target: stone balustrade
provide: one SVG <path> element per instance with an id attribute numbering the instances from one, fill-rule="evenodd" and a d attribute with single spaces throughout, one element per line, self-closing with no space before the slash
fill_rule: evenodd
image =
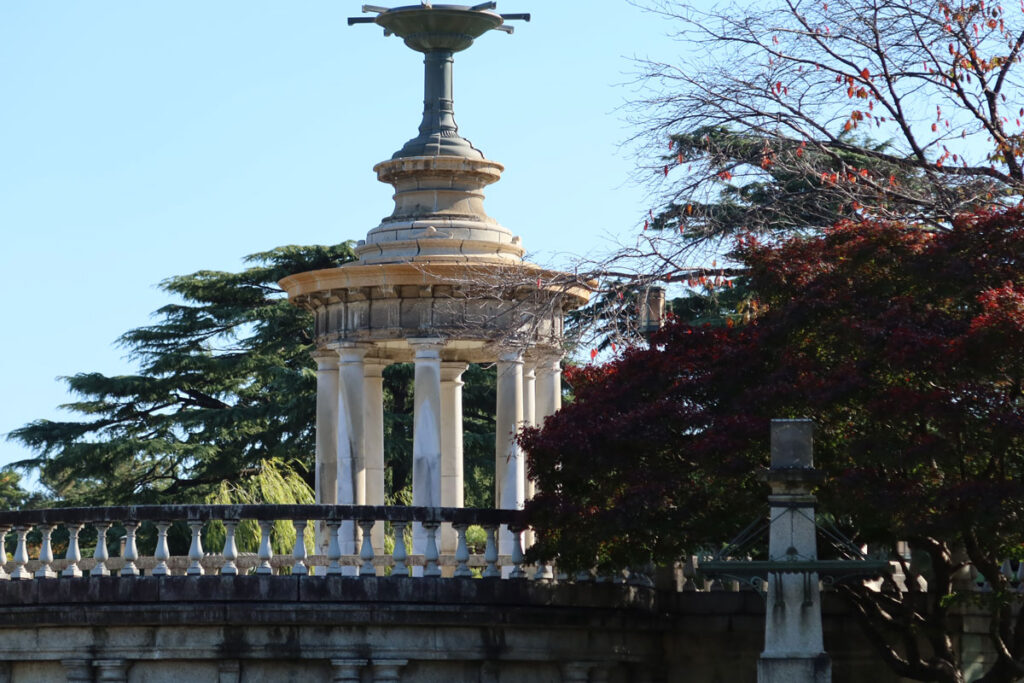
<path id="1" fill-rule="evenodd" d="M 7 543 L 0 544 L 0 580 L 26 580 L 116 575 L 121 576 L 283 575 L 324 576 L 330 575 L 465 578 L 474 577 L 557 581 L 626 583 L 651 587 L 656 576 L 659 588 L 680 592 L 728 592 L 762 590 L 736 581 L 708 579 L 700 573 L 697 556 L 687 557 L 670 567 L 637 569 L 608 575 L 583 572 L 570 577 L 559 573 L 554 565 L 526 566 L 522 542 L 529 524 L 523 511 L 465 508 L 436 508 L 397 506 L 275 505 L 160 505 L 0 511 L 0 538 L 15 539 L 13 554 L 7 554 Z M 234 531 L 246 519 L 259 525 L 259 549 L 255 552 L 239 552 Z M 290 553 L 273 553 L 271 540 L 274 524 L 283 521 L 293 526 L 296 540 Z M 898 562 L 893 562 L 893 580 L 900 591 L 927 591 L 927 583 L 922 576 L 905 577 Z M 410 554 L 407 542 L 397 543 L 414 524 L 423 528 L 427 540 L 424 554 Z M 172 555 L 168 543 L 168 533 L 173 525 L 188 529 L 189 553 Z M 989 583 L 969 565 L 958 582 L 960 590 L 990 591 Z M 1007 561 L 1000 569 L 1013 588 L 1024 593 L 1024 563 Z M 376 528 L 385 528 L 393 551 L 387 554 L 375 552 L 371 539 Z M 466 532 L 474 524 L 482 528 L 487 539 L 482 552 L 473 551 Z M 205 539 L 210 523 L 222 523 L 223 542 L 211 549 Z M 498 539 L 502 528 L 507 528 L 515 540 L 508 555 L 498 555 Z M 441 554 L 439 535 L 446 530 L 456 536 L 455 554 Z M 84 552 L 80 540 L 87 528 L 107 542 L 94 544 L 91 533 L 89 546 Z M 325 552 L 309 552 L 307 541 L 319 532 Z M 348 530 L 353 540 L 354 552 L 344 553 L 339 538 Z M 139 530 L 145 530 L 150 552 L 139 553 Z M 868 583 L 881 590 L 880 579 Z M 56 537 L 62 538 L 59 549 L 53 544 Z"/>
<path id="2" fill-rule="evenodd" d="M 164 505 L 0 511 L 0 537 L 16 536 L 14 556 L 8 557 L 4 544 L 0 544 L 0 580 L 24 580 L 119 575 L 123 577 L 216 574 L 394 576 L 524 579 L 529 576 L 524 564 L 522 537 L 527 525 L 522 511 L 508 510 L 388 506 L 281 505 Z M 239 524 L 250 519 L 260 528 L 259 549 L 254 553 L 240 553 L 234 536 Z M 291 554 L 277 554 L 271 549 L 274 524 L 283 521 L 292 525 L 296 534 Z M 187 526 L 190 539 L 188 555 L 173 556 L 169 550 L 168 531 L 174 525 Z M 425 551 L 418 556 L 408 553 L 405 529 L 413 525 L 422 528 L 426 538 Z M 375 526 L 387 528 L 395 550 L 387 556 L 375 552 L 371 539 Z M 473 525 L 481 526 L 487 538 L 483 553 L 471 553 L 466 531 Z M 441 556 L 438 536 L 444 523 L 457 537 L 455 554 Z M 211 523 L 223 524 L 223 546 L 216 549 L 204 547 L 204 534 Z M 515 540 L 508 556 L 498 556 L 498 530 L 507 528 Z M 84 558 L 80 537 L 84 529 L 93 528 L 99 541 Z M 138 537 L 144 527 L 151 546 L 156 544 L 151 553 L 140 555 Z M 111 529 L 120 530 L 120 556 L 110 554 Z M 322 539 L 324 553 L 309 553 L 306 541 L 315 535 Z M 62 533 L 63 558 L 56 559 L 53 539 L 58 528 Z M 548 566 L 529 570 L 530 578 L 553 578 Z M 355 552 L 343 553 L 345 536 Z"/>

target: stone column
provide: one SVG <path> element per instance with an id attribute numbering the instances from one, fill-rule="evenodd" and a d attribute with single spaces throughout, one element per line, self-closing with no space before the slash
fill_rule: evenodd
<path id="1" fill-rule="evenodd" d="M 365 496 L 364 425 L 364 358 L 367 348 L 344 342 L 337 348 L 339 359 L 339 413 L 337 438 L 338 450 L 337 505 L 354 505 L 360 496 Z M 339 531 L 340 550 L 343 555 L 357 554 L 358 544 L 357 528 L 353 520 L 344 520 Z M 357 567 L 345 566 L 345 574 L 354 575 Z"/>
<path id="2" fill-rule="evenodd" d="M 552 415 L 561 408 L 561 353 L 548 353 L 541 356 L 536 367 L 536 382 L 535 417 L 534 424 L 542 427 L 546 418 Z M 532 498 L 536 493 L 535 482 L 527 481 L 527 499 Z"/>
<path id="3" fill-rule="evenodd" d="M 818 573 L 773 572 L 768 574 L 768 585 L 765 628 L 765 647 L 758 662 L 758 683 L 831 683 L 830 660 L 823 647 Z M 816 561 L 815 497 L 809 493 L 817 478 L 813 466 L 813 423 L 809 420 L 773 420 L 771 435 L 771 468 L 766 478 L 773 491 L 770 497 L 769 560 L 777 562 L 791 560 Z"/>
<path id="4" fill-rule="evenodd" d="M 415 352 L 413 461 L 413 506 L 441 507 L 441 451 L 442 447 L 441 368 L 440 352 L 444 341 L 437 338 L 408 339 Z M 426 549 L 426 535 L 421 524 L 413 522 L 413 554 L 423 554 Z M 422 575 L 422 567 L 417 566 L 413 568 L 414 575 Z"/>
<path id="5" fill-rule="evenodd" d="M 463 425 L 462 398 L 462 375 L 468 367 L 465 362 L 443 362 L 441 369 L 441 507 L 464 507 Z M 444 554 L 454 554 L 457 544 L 457 537 L 449 522 L 442 525 L 440 552 Z"/>
<path id="6" fill-rule="evenodd" d="M 383 423 L 383 393 L 382 372 L 387 362 L 375 359 L 367 359 L 364 368 L 364 447 L 366 482 L 364 505 L 385 506 L 384 428 Z M 379 523 L 374 526 L 371 536 L 372 546 L 376 555 L 384 555 L 384 523 Z"/>
<path id="7" fill-rule="evenodd" d="M 523 368 L 523 423 L 528 426 L 535 426 L 537 423 L 536 399 L 537 379 L 537 365 L 536 361 L 529 358 L 525 358 Z"/>
<path id="8" fill-rule="evenodd" d="M 317 504 L 332 504 L 336 503 L 337 487 L 337 436 L 338 414 L 338 356 L 334 351 L 320 350 L 313 356 L 317 362 L 316 430 L 315 499 Z M 318 525 L 316 534 L 318 554 L 326 554 L 328 540 L 325 530 Z"/>
<path id="9" fill-rule="evenodd" d="M 525 499 L 525 480 L 522 453 L 516 441 L 516 435 L 523 421 L 523 363 L 522 352 L 517 350 L 502 350 L 499 355 L 497 366 L 496 447 L 496 509 L 522 509 Z M 499 538 L 499 554 L 511 554 L 513 535 L 503 526 Z"/>
<path id="10" fill-rule="evenodd" d="M 549 353 L 540 357 L 536 366 L 536 424 L 542 425 L 545 418 L 552 415 L 561 408 L 561 355 L 557 353 Z"/>
<path id="11" fill-rule="evenodd" d="M 523 425 L 531 427 L 536 426 L 538 417 L 536 408 L 537 404 L 537 362 L 535 358 L 525 357 L 523 368 Z M 535 490 L 535 486 L 528 476 L 527 462 L 524 455 L 523 463 L 524 475 L 524 501 L 533 497 Z M 532 529 L 525 529 L 522 538 L 524 549 L 532 546 L 534 542 L 534 535 Z"/>

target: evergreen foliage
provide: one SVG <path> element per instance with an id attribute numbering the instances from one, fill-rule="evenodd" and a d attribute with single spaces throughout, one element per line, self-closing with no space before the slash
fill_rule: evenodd
<path id="1" fill-rule="evenodd" d="M 81 416 L 79 420 L 58 421 L 38 420 L 12 432 L 10 436 L 35 451 L 36 457 L 15 464 L 22 469 L 38 468 L 40 482 L 61 505 L 80 505 L 181 503 L 241 499 L 253 502 L 296 502 L 302 497 L 298 479 L 311 486 L 314 463 L 316 367 L 312 357 L 312 314 L 289 303 L 276 282 L 290 274 L 338 266 L 354 259 L 349 242 L 333 246 L 287 246 L 248 256 L 248 267 L 238 273 L 206 271 L 166 279 L 160 287 L 178 300 L 157 310 L 155 323 L 128 331 L 118 340 L 139 365 L 139 373 L 122 377 L 85 372 L 65 379 L 72 392 L 82 398 L 64 407 Z M 466 477 L 470 487 L 467 504 L 489 504 L 492 499 L 494 372 L 474 367 L 466 373 Z M 400 502 L 411 481 L 412 367 L 394 364 L 385 370 L 385 433 L 389 499 Z"/>

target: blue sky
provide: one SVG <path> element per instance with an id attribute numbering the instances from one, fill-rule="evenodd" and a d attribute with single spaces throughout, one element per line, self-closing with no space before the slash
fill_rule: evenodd
<path id="1" fill-rule="evenodd" d="M 161 279 L 202 269 L 236 270 L 246 254 L 285 244 L 331 243 L 361 238 L 391 211 L 390 188 L 377 182 L 371 168 L 415 135 L 422 104 L 422 58 L 374 26 L 346 26 L 346 17 L 359 14 L 360 3 L 340 0 L 176 2 L 34 0 L 0 4 L 0 201 L 1 263 L 7 286 L 7 308 L 0 346 L 0 434 L 34 419 L 67 417 L 56 406 L 70 399 L 57 377 L 90 370 L 119 375 L 134 370 L 114 341 L 123 331 L 143 324 L 168 298 L 154 287 Z M 648 207 L 646 192 L 631 179 L 634 164 L 620 144 L 631 132 L 617 108 L 635 94 L 631 85 L 632 57 L 674 58 L 684 47 L 665 37 L 672 25 L 621 0 L 580 3 L 500 0 L 500 12 L 533 12 L 532 23 L 517 23 L 514 37 L 492 32 L 455 60 L 455 103 L 462 134 L 507 169 L 502 180 L 488 190 L 487 211 L 521 237 L 533 260 L 546 265 L 565 264 L 572 254 L 599 254 L 636 231 Z M 31 455 L 18 445 L 0 440 L 0 465 Z"/>

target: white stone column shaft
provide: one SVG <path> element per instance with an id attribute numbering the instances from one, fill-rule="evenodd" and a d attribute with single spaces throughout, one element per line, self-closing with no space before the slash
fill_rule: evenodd
<path id="1" fill-rule="evenodd" d="M 364 364 L 364 448 L 365 470 L 365 497 L 363 504 L 377 506 L 385 505 L 384 424 L 383 419 L 383 389 L 382 372 L 386 362 L 370 359 Z M 384 523 L 375 524 L 371 536 L 372 546 L 376 555 L 384 554 Z"/>
<path id="2" fill-rule="evenodd" d="M 337 505 L 354 505 L 359 497 L 365 497 L 364 427 L 364 359 L 367 349 L 353 345 L 343 345 L 338 348 L 339 362 L 339 385 L 338 454 Z M 353 520 L 344 520 L 338 533 L 342 555 L 354 555 L 357 551 L 357 528 Z M 346 573 L 354 573 L 355 567 L 345 567 Z"/>
<path id="3" fill-rule="evenodd" d="M 441 507 L 464 507 L 463 423 L 462 400 L 462 375 L 468 367 L 465 362 L 443 362 L 441 369 Z M 457 547 L 457 536 L 449 522 L 442 525 L 440 553 L 454 554 Z"/>
<path id="4" fill-rule="evenodd" d="M 536 398 L 537 377 L 536 370 L 537 367 L 536 363 L 528 359 L 524 359 L 523 372 L 523 423 L 527 426 L 534 426 L 537 424 Z"/>
<path id="5" fill-rule="evenodd" d="M 315 496 L 317 504 L 332 504 L 336 503 L 337 469 L 338 386 L 338 355 L 332 351 L 322 351 L 314 355 L 317 365 L 316 436 Z"/>
<path id="6" fill-rule="evenodd" d="M 524 359 L 523 372 L 523 426 L 535 427 L 537 423 L 537 364 L 535 359 L 529 357 Z M 527 461 L 523 453 L 524 485 L 524 501 L 533 497 L 535 490 L 535 486 L 528 476 Z M 534 535 L 532 530 L 526 529 L 522 536 L 524 548 L 532 546 L 534 542 Z"/>
<path id="7" fill-rule="evenodd" d="M 535 417 L 537 425 L 542 425 L 545 418 L 551 416 L 561 408 L 561 356 L 556 354 L 542 356 L 536 367 L 536 412 Z"/>
<path id="8" fill-rule="evenodd" d="M 523 360 L 521 351 L 502 351 L 499 355 L 497 367 L 496 446 L 496 508 L 501 509 L 522 509 L 525 501 L 525 472 L 522 452 L 516 440 L 516 435 L 523 422 Z M 499 553 L 503 555 L 510 554 L 514 536 L 503 525 L 499 538 Z"/>
<path id="9" fill-rule="evenodd" d="M 546 418 L 552 415 L 561 408 L 561 354 L 545 354 L 539 360 L 536 367 L 535 398 L 535 407 L 534 424 L 542 427 Z M 536 493 L 536 485 L 532 480 L 527 482 L 527 499 L 532 498 Z"/>
<path id="10" fill-rule="evenodd" d="M 442 340 L 433 338 L 407 340 L 415 351 L 413 461 L 413 506 L 441 507 L 441 441 L 442 437 L 441 416 L 441 364 L 440 351 L 443 345 Z M 413 554 L 423 554 L 426 549 L 426 535 L 420 523 L 413 523 Z M 414 574 L 422 572 L 422 566 L 414 568 Z"/>
<path id="11" fill-rule="evenodd" d="M 315 479 L 315 502 L 319 504 L 332 504 L 336 503 L 337 485 L 337 438 L 338 414 L 338 356 L 334 351 L 322 350 L 314 354 L 317 366 Z M 318 523 L 316 531 L 316 542 L 319 554 L 325 554 L 328 543 L 325 529 Z"/>

